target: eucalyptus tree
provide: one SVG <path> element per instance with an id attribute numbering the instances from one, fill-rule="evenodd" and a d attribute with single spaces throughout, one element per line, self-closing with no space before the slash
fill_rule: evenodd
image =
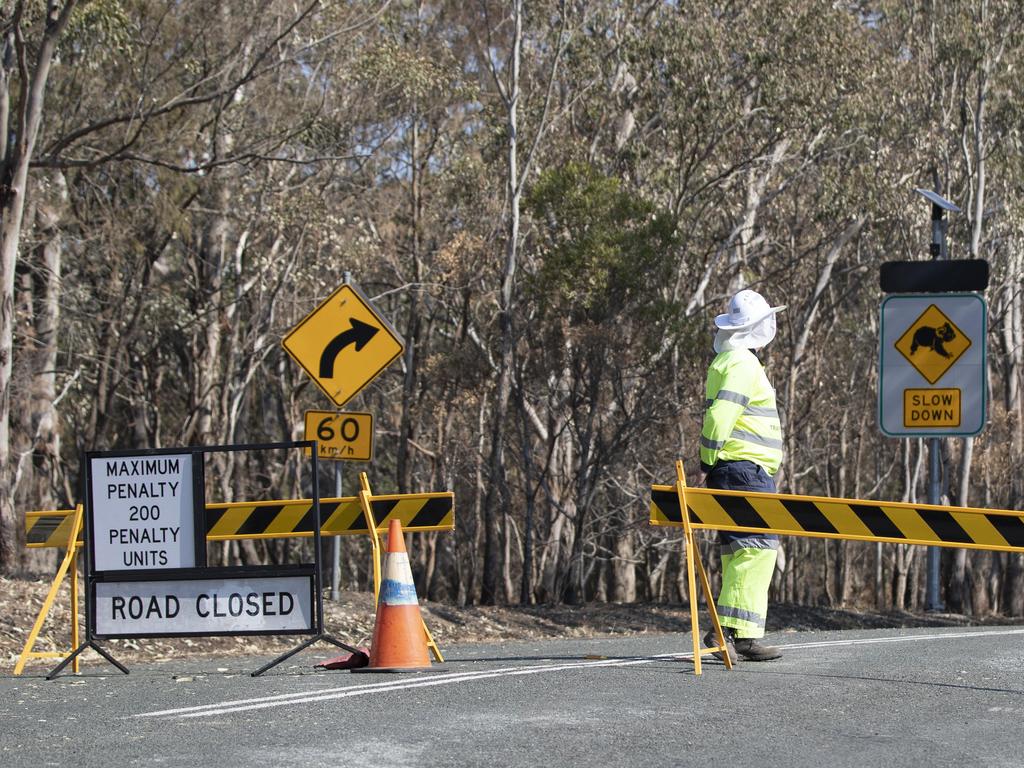
<path id="1" fill-rule="evenodd" d="M 6 197 L 3 248 L 13 269 L 30 164 L 68 177 L 69 216 L 60 228 L 80 227 L 75 263 L 66 270 L 70 277 L 90 271 L 99 278 L 90 297 L 74 284 L 70 295 L 107 306 L 112 322 L 87 328 L 97 346 L 70 345 L 69 355 L 83 354 L 70 366 L 67 377 L 94 394 L 85 433 L 75 433 L 77 443 L 98 446 L 125 434 L 139 443 L 153 436 L 154 406 L 174 433 L 214 435 L 209 415 L 218 403 L 238 403 L 218 372 L 218 350 L 240 296 L 224 293 L 223 280 L 257 237 L 232 223 L 230 207 L 243 200 L 260 205 L 259 193 L 233 198 L 221 180 L 245 176 L 229 169 L 267 167 L 298 169 L 312 159 L 292 141 L 306 130 L 322 103 L 322 84 L 314 78 L 332 40 L 364 25 L 378 13 L 380 2 L 324 9 L 316 1 L 299 6 L 277 2 L 146 4 L 131 7 L 111 0 L 89 4 L 48 3 L 46 15 L 39 15 L 34 4 L 17 3 L 4 28 L 9 45 L 4 87 L 14 142 L 4 160 L 19 193 Z M 139 335 L 152 317 L 152 282 L 180 286 L 181 245 L 192 233 L 206 232 L 195 289 L 201 298 L 191 317 L 167 317 L 172 326 L 181 320 L 170 339 Z M 132 399 L 126 430 L 115 416 L 130 389 L 181 380 L 174 370 L 195 372 L 193 399 L 182 413 L 163 408 L 188 386 L 151 399 L 148 407 Z M 0 540 L 6 554 L 2 567 L 13 567 L 11 543 L 19 528 L 11 504 L 11 476 L 0 482 Z M 155 375 L 140 361 L 174 351 L 182 334 L 202 327 L 193 355 L 178 356 L 170 369 L 162 365 Z M 259 86 L 271 100 L 286 94 L 294 109 L 266 120 L 266 104 L 247 110 L 247 91 Z M 5 396 L 0 411 L 0 451 L 9 451 L 9 368 L 0 371 Z M 126 205 L 157 213 L 138 223 L 137 238 L 125 228 L 118 207 Z M 109 243 L 80 204 L 109 215 Z M 56 109 L 42 121 L 42 93 L 48 82 Z M 100 255 L 106 248 L 120 248 L 129 247 L 106 265 Z M 214 214 L 204 225 L 194 213 L 197 205 Z M 9 345 L 9 333 L 0 327 L 0 346 Z M 237 284 L 264 284 L 248 274 Z M 16 85 L 24 98 L 10 99 Z M 4 455 L 3 472 L 13 466 Z M 274 254 L 273 236 L 265 245 Z M 6 366 L 18 363 L 7 353 Z"/>
<path id="2" fill-rule="evenodd" d="M 34 157 L 44 114 L 47 85 L 59 45 L 74 12 L 80 4 L 78 0 L 49 0 L 44 6 L 23 0 L 4 4 L 0 17 L 0 29 L 3 35 L 3 59 L 0 63 L 0 132 L 3 142 L 0 152 L 0 334 L 0 568 L 8 570 L 16 566 L 20 524 L 13 507 L 16 473 L 12 454 L 11 417 L 12 399 L 11 384 L 14 365 L 15 277 L 29 188 L 29 169 Z"/>

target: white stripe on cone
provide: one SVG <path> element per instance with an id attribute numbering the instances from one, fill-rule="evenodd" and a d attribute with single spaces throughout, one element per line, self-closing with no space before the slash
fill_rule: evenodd
<path id="1" fill-rule="evenodd" d="M 417 597 L 407 552 L 393 552 L 387 554 L 385 565 L 385 573 L 381 585 L 379 600 L 382 604 L 391 606 L 402 605 L 418 605 Z"/>

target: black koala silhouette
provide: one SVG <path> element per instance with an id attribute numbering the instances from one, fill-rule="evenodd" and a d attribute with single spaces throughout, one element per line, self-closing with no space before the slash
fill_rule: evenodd
<path id="1" fill-rule="evenodd" d="M 914 354 L 919 347 L 926 347 L 947 358 L 951 356 L 945 349 L 943 344 L 954 339 L 957 335 L 948 321 L 941 326 L 937 327 L 921 327 L 915 331 L 910 349 L 911 354 Z"/>

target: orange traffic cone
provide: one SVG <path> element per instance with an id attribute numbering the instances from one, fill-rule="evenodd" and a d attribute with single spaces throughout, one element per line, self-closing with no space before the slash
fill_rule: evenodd
<path id="1" fill-rule="evenodd" d="M 389 526 L 384 575 L 381 583 L 374 630 L 371 646 L 369 665 L 352 671 L 418 671 L 431 667 L 426 638 L 400 521 L 393 518 Z"/>

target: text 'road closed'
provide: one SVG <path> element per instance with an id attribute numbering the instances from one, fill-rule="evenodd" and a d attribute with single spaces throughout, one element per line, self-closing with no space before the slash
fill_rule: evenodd
<path id="1" fill-rule="evenodd" d="M 961 418 L 961 389 L 905 389 L 904 394 L 904 426 L 910 428 L 955 428 L 960 426 Z"/>
<path id="2" fill-rule="evenodd" d="M 103 582 L 96 585 L 96 633 L 101 636 L 122 636 L 164 634 L 209 634 L 249 632 L 287 632 L 309 630 L 313 624 L 311 580 L 309 576 L 223 578 L 221 579 Z"/>

